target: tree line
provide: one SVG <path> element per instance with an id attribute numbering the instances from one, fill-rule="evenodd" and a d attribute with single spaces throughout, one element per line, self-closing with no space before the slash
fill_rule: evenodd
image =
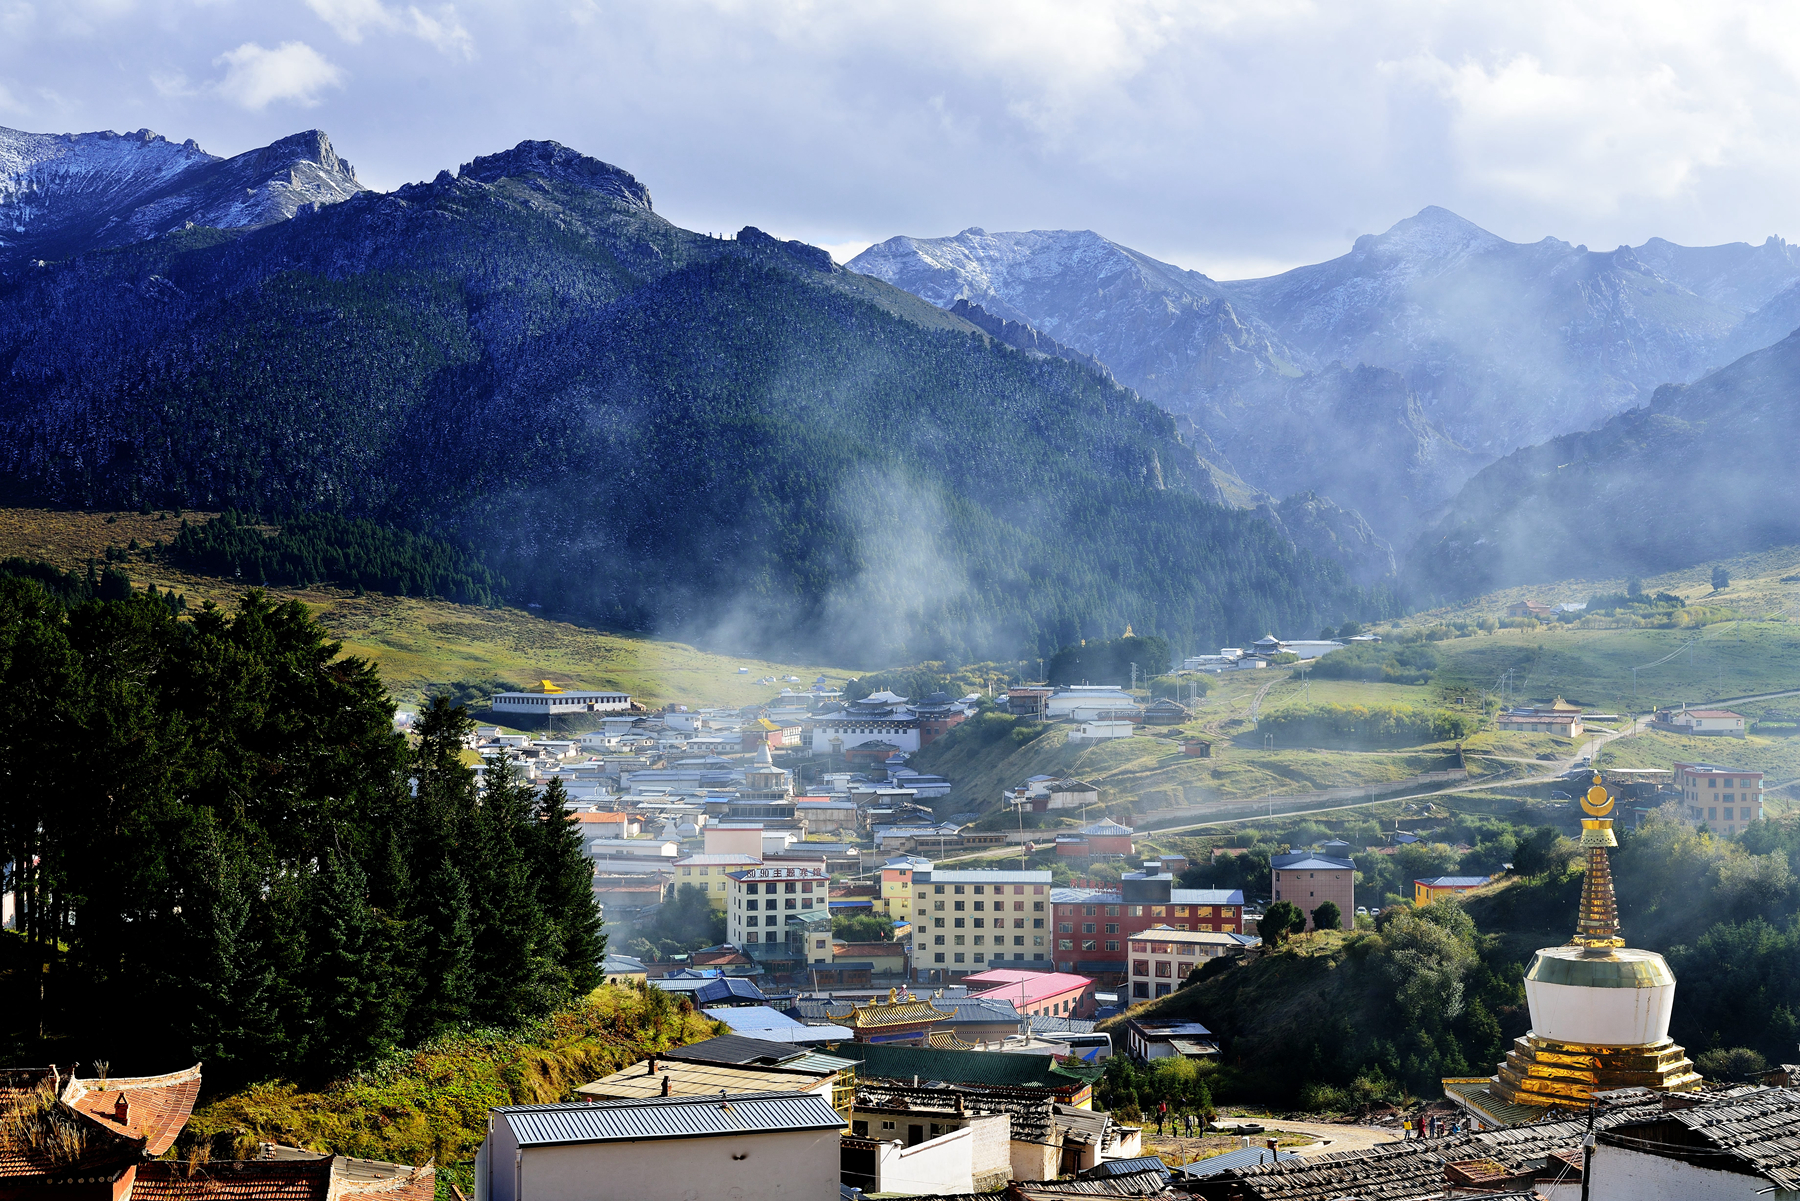
<path id="1" fill-rule="evenodd" d="M 393 703 L 370 663 L 342 655 L 302 605 L 248 591 L 231 611 L 206 603 L 187 620 L 148 594 L 65 603 L 35 580 L 0 577 L 0 859 L 18 906 L 18 932 L 1 937 L 8 998 L 0 1034 L 17 1062 L 62 1055 L 107 1059 L 118 1073 L 203 1061 L 214 1085 L 280 1077 L 319 1082 L 372 1064 L 391 1051 L 457 1028 L 516 1025 L 596 986 L 604 947 L 587 860 L 557 784 L 539 794 L 503 766 L 480 784 L 462 756 L 471 718 L 439 699 L 423 714 L 413 743 L 393 730 Z"/>

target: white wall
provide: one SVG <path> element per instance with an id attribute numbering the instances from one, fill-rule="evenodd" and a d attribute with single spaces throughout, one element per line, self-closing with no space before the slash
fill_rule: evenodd
<path id="1" fill-rule="evenodd" d="M 1602 1144 L 1596 1147 L 1590 1167 L 1590 1201 L 1793 1201 L 1800 1193 L 1784 1190 L 1762 1193 L 1770 1185 L 1762 1176 L 1712 1170 L 1681 1161 Z"/>
<path id="2" fill-rule="evenodd" d="M 973 1191 L 972 1154 L 976 1131 L 966 1127 L 918 1144 L 910 1148 L 897 1141 L 882 1144 L 877 1151 L 877 1191 L 887 1193 L 934 1194 L 951 1193 L 968 1193 Z"/>

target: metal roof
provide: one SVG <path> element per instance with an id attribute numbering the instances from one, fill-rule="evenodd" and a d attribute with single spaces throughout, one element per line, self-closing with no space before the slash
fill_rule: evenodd
<path id="1" fill-rule="evenodd" d="M 643 1100 L 498 1108 L 492 1112 L 505 1123 L 521 1147 L 822 1129 L 841 1129 L 845 1121 L 824 1099 L 809 1093 L 791 1094 L 756 1092 L 703 1098 L 651 1098 Z"/>
<path id="2" fill-rule="evenodd" d="M 1108 903 L 1117 904 L 1121 902 L 1120 892 L 1097 889 L 1075 888 L 1056 888 L 1051 891 L 1050 896 L 1053 903 L 1060 904 L 1089 903 Z"/>
<path id="3" fill-rule="evenodd" d="M 792 1045 L 733 1034 L 715 1037 L 664 1052 L 663 1057 L 668 1059 L 741 1065 L 746 1064 L 774 1065 L 793 1058 L 796 1053 Z"/>
<path id="4" fill-rule="evenodd" d="M 934 868 L 927 873 L 924 869 L 916 870 L 914 876 L 915 882 L 977 884 L 1033 884 L 1048 885 L 1052 882 L 1050 870 L 963 869 L 959 870 L 942 870 Z"/>
<path id="5" fill-rule="evenodd" d="M 1079 1178 L 1088 1179 L 1132 1174 L 1141 1171 L 1159 1171 L 1166 1177 L 1170 1170 L 1159 1156 L 1143 1156 L 1132 1158 L 1105 1160 L 1079 1173 Z"/>
<path id="6" fill-rule="evenodd" d="M 1244 902 L 1243 890 L 1207 889 L 1171 889 L 1170 902 L 1177 904 L 1222 905 L 1242 906 Z"/>
<path id="7" fill-rule="evenodd" d="M 792 1070 L 785 1065 L 766 1067 L 659 1059 L 656 1072 L 650 1073 L 648 1063 L 641 1063 L 573 1090 L 582 1096 L 613 1100 L 650 1099 L 665 1095 L 690 1098 L 716 1096 L 722 1092 L 745 1093 L 805 1092 L 818 1086 L 823 1073 Z"/>
<path id="8" fill-rule="evenodd" d="M 1271 1151 L 1263 1146 L 1251 1146 L 1230 1151 L 1202 1159 L 1193 1163 L 1172 1169 L 1175 1174 L 1191 1179 L 1213 1175 L 1226 1170 L 1301 1158 L 1292 1152 L 1284 1150 Z"/>
<path id="9" fill-rule="evenodd" d="M 1433 878 L 1420 879 L 1418 883 L 1431 887 L 1471 888 L 1486 885 L 1492 878 L 1488 876 L 1441 876 Z"/>
<path id="10" fill-rule="evenodd" d="M 1352 859 L 1327 856 L 1310 852 L 1298 852 L 1290 854 L 1274 856 L 1271 861 L 1272 868 L 1281 870 L 1310 869 L 1345 870 L 1355 868 Z"/>

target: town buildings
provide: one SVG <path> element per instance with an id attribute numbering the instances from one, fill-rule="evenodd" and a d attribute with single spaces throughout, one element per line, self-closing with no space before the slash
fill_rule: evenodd
<path id="1" fill-rule="evenodd" d="M 1000 968 L 968 975 L 962 979 L 973 997 L 1009 1001 L 1019 1014 L 1085 1018 L 1092 1017 L 1096 1007 L 1094 980 L 1085 976 L 1063 973 Z"/>
<path id="2" fill-rule="evenodd" d="M 1659 710 L 1653 720 L 1656 725 L 1671 732 L 1694 736 L 1743 738 L 1747 736 L 1747 723 L 1743 716 L 1729 710 L 1707 709 L 1689 709 L 1684 706 L 1678 709 Z"/>
<path id="3" fill-rule="evenodd" d="M 829 948 L 789 947 L 785 929 L 787 917 L 799 917 L 815 911 L 828 912 L 829 873 L 817 867 L 765 866 L 729 872 L 728 941 L 749 951 L 755 958 L 795 958 L 805 962 L 830 963 Z"/>
<path id="4" fill-rule="evenodd" d="M 1556 697 L 1551 705 L 1516 707 L 1496 717 L 1496 728 L 1504 732 L 1537 732 L 1572 738 L 1584 733 L 1583 710 Z"/>
<path id="5" fill-rule="evenodd" d="M 1143 871 L 1124 874 L 1120 891 L 1097 889 L 1056 889 L 1053 895 L 1057 970 L 1095 976 L 1109 983 L 1124 983 L 1129 975 L 1126 942 L 1135 933 L 1163 923 L 1178 929 L 1243 935 L 1244 896 L 1241 890 L 1176 889 L 1171 872 Z"/>
<path id="6" fill-rule="evenodd" d="M 1679 792 L 1686 816 L 1697 824 L 1703 822 L 1712 829 L 1732 833 L 1739 832 L 1749 823 L 1763 817 L 1763 773 L 1706 763 L 1678 763 L 1674 764 L 1674 785 Z"/>
<path id="7" fill-rule="evenodd" d="M 1216 1057 L 1220 1051 L 1210 1031 L 1198 1022 L 1176 1019 L 1130 1018 L 1125 1025 L 1125 1052 L 1137 1061 L 1146 1062 L 1169 1057 L 1204 1058 Z"/>
<path id="8" fill-rule="evenodd" d="M 1190 971 L 1210 960 L 1224 955 L 1241 953 L 1246 946 L 1240 938 L 1228 933 L 1180 930 L 1161 924 L 1144 930 L 1129 939 L 1129 998 L 1133 1002 L 1167 995 L 1179 987 Z"/>
<path id="9" fill-rule="evenodd" d="M 1328 900 L 1335 903 L 1345 924 L 1352 922 L 1355 911 L 1354 886 L 1355 866 L 1352 860 L 1304 851 L 1272 856 L 1272 900 L 1293 902 L 1307 917 L 1306 930 L 1314 930 L 1313 912 Z"/>

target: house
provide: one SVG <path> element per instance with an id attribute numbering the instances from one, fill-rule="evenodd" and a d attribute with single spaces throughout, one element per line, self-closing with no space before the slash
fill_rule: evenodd
<path id="1" fill-rule="evenodd" d="M 911 705 L 912 711 L 919 721 L 919 743 L 921 747 L 928 745 L 967 719 L 970 711 L 969 706 L 961 701 L 954 701 L 942 692 L 933 692 L 922 701 Z"/>
<path id="2" fill-rule="evenodd" d="M 1491 876 L 1441 876 L 1427 879 L 1415 879 L 1414 905 L 1427 905 L 1441 897 L 1460 895 L 1484 886 L 1490 882 Z"/>
<path id="3" fill-rule="evenodd" d="M 896 750 L 910 753 L 920 748 L 920 718 L 907 706 L 906 699 L 885 691 L 850 703 L 835 711 L 818 715 L 813 721 L 811 745 L 813 755 L 840 755 L 851 760 L 851 752 L 861 748 L 871 752 L 878 741 L 891 753 Z"/>
<path id="4" fill-rule="evenodd" d="M 1018 1032 L 1020 1025 L 1020 1014 L 1009 1001 L 966 996 L 960 997 L 932 996 L 930 1005 L 944 1014 L 925 1029 L 924 1038 L 912 1040 L 925 1046 L 972 1045 L 985 1040 L 998 1040 Z M 880 1000 L 887 992 L 883 990 L 865 997 L 851 993 L 839 992 L 829 997 L 805 996 L 797 998 L 787 1010 L 787 1014 L 809 1024 L 809 1030 L 817 1023 L 841 1023 L 849 1020 L 858 1005 Z M 853 1037 L 853 1032 L 846 1031 L 845 1037 Z"/>
<path id="5" fill-rule="evenodd" d="M 1495 720 L 1496 728 L 1502 732 L 1532 732 L 1547 733 L 1567 738 L 1579 737 L 1585 730 L 1582 711 L 1538 708 L 1518 708 L 1498 715 Z"/>
<path id="6" fill-rule="evenodd" d="M 963 977 L 961 981 L 975 997 L 1001 999 L 1011 1002 L 1018 1013 L 1030 1015 L 1040 1014 L 1081 1018 L 1090 1018 L 1096 1007 L 1094 979 L 1085 976 L 1068 973 L 996 968 Z"/>
<path id="7" fill-rule="evenodd" d="M 1266 634 L 1263 638 L 1259 639 L 1253 644 L 1252 653 L 1264 658 L 1268 658 L 1287 651 L 1288 644 L 1270 634 Z"/>
<path id="8" fill-rule="evenodd" d="M 1067 742 L 1071 744 L 1097 742 L 1132 737 L 1133 725 L 1129 720 L 1109 720 L 1086 720 L 1067 735 Z"/>
<path id="9" fill-rule="evenodd" d="M 1591 1167 L 1591 1201 L 1636 1201 L 1641 1198 L 1741 1199 L 1800 1196 L 1800 1092 L 1787 1088 L 1736 1089 L 1704 1098 L 1691 1095 L 1668 1098 L 1664 1114 L 1648 1114 L 1611 1126 L 1597 1134 Z"/>
<path id="10" fill-rule="evenodd" d="M 641 832 L 641 821 L 621 811 L 577 811 L 569 815 L 584 839 L 602 838 L 625 839 L 636 837 Z"/>
<path id="11" fill-rule="evenodd" d="M 1007 1114 L 985 1115 L 922 1113 L 873 1109 L 853 1120 L 851 1134 L 841 1137 L 841 1187 L 865 1195 L 968 1195 L 986 1191 L 1009 1180 L 1010 1120 Z"/>
<path id="12" fill-rule="evenodd" d="M 905 976 L 907 969 L 906 945 L 898 942 L 834 942 L 831 948 L 831 962 L 834 967 L 847 966 L 852 963 L 866 964 L 873 976 Z"/>
<path id="13" fill-rule="evenodd" d="M 1354 892 L 1354 860 L 1307 852 L 1298 852 L 1272 856 L 1272 900 L 1289 901 L 1298 906 L 1306 916 L 1306 930 L 1314 930 L 1312 913 L 1326 901 L 1335 902 L 1342 918 L 1348 923 L 1355 913 Z"/>
<path id="14" fill-rule="evenodd" d="M 524 692 L 499 692 L 491 697 L 491 711 L 497 715 L 502 714 L 546 718 L 554 716 L 625 711 L 631 707 L 630 695 L 622 692 L 604 691 L 566 690 L 544 679 L 536 686 Z"/>
<path id="15" fill-rule="evenodd" d="M 1173 726 L 1184 724 L 1192 715 L 1186 707 L 1175 701 L 1167 698 L 1161 698 L 1146 706 L 1143 712 L 1143 720 L 1146 725 Z"/>
<path id="16" fill-rule="evenodd" d="M 860 821 L 859 809 L 853 801 L 821 797 L 798 797 L 794 798 L 795 816 L 804 821 L 807 834 L 848 832 L 853 835 L 859 827 Z"/>
<path id="17" fill-rule="evenodd" d="M 1130 856 L 1133 851 L 1133 829 L 1108 819 L 1082 828 L 1080 833 L 1086 842 L 1086 854 L 1093 856 Z"/>
<path id="18" fill-rule="evenodd" d="M 1230 954 L 1242 954 L 1245 945 L 1230 933 L 1176 930 L 1166 925 L 1158 925 L 1142 931 L 1129 940 L 1130 949 L 1129 996 L 1134 1001 L 1163 997 L 1179 987 L 1190 971 L 1211 959 Z"/>
<path id="19" fill-rule="evenodd" d="M 476 1158 L 475 1201 L 592 1201 L 600 1181 L 605 1195 L 655 1201 L 766 1201 L 837 1196 L 841 1172 L 839 1143 L 843 1119 L 826 1099 L 809 1093 L 769 1092 L 719 1095 L 496 1108 L 490 1111 L 488 1133 Z"/>
<path id="20" fill-rule="evenodd" d="M 1712 764 L 1679 762 L 1674 765 L 1674 785 L 1679 792 L 1686 817 L 1696 823 L 1704 822 L 1712 829 L 1734 834 L 1763 816 L 1763 773 Z"/>
<path id="21" fill-rule="evenodd" d="M 607 985 L 626 986 L 647 982 L 647 968 L 641 960 L 618 953 L 609 951 L 605 956 L 602 963 L 603 978 Z"/>
<path id="22" fill-rule="evenodd" d="M 1009 687 L 1007 695 L 1008 709 L 1011 714 L 1041 720 L 1048 717 L 1048 701 L 1055 693 L 1055 689 L 1048 687 Z"/>
<path id="23" fill-rule="evenodd" d="M 1558 611 L 1556 607 L 1533 599 L 1527 599 L 1515 603 L 1507 607 L 1505 615 L 1512 618 L 1534 618 L 1541 621 L 1554 620 Z"/>
<path id="24" fill-rule="evenodd" d="M 1126 1044 L 1124 1049 L 1133 1058 L 1146 1063 L 1157 1059 L 1181 1056 L 1189 1058 L 1214 1058 L 1220 1053 L 1210 1031 L 1200 1023 L 1190 1021 L 1129 1018 L 1125 1022 Z"/>
<path id="25" fill-rule="evenodd" d="M 1746 718 L 1730 710 L 1700 709 L 1684 708 L 1658 711 L 1653 724 L 1672 732 L 1693 736 L 1745 738 L 1747 734 Z"/>
<path id="26" fill-rule="evenodd" d="M 1054 780 L 1043 786 L 1032 798 L 1033 812 L 1073 809 L 1099 803 L 1100 795 L 1098 788 L 1086 782 L 1070 778 Z"/>

